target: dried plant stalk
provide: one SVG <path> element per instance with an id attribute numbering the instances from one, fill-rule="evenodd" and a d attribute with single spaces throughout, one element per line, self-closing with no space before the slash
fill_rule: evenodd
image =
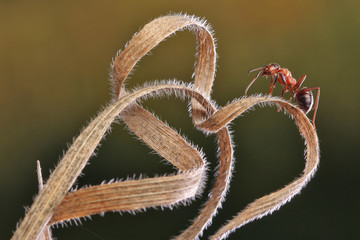
<path id="1" fill-rule="evenodd" d="M 145 26 L 139 33 L 134 36 L 121 54 L 115 60 L 113 64 L 113 75 L 115 98 L 119 98 L 122 95 L 126 95 L 126 91 L 122 87 L 123 83 L 137 61 L 160 42 L 176 31 L 186 28 L 194 31 L 197 37 L 198 43 L 198 57 L 194 75 L 194 87 L 202 93 L 205 98 L 209 98 L 214 78 L 216 62 L 216 56 L 215 45 L 211 30 L 204 22 L 195 17 L 183 15 L 173 15 L 156 19 Z M 218 133 L 220 158 L 219 165 L 219 178 L 218 178 L 211 196 L 206 205 L 194 222 L 180 237 L 180 239 L 189 239 L 196 238 L 203 230 L 206 225 L 210 222 L 212 217 L 223 200 L 228 186 L 231 174 L 232 154 L 233 153 L 230 139 L 230 135 L 226 127 Z M 144 136 L 149 135 L 147 124 L 152 121 L 151 113 L 147 113 L 148 117 L 136 117 L 144 114 L 148 112 L 139 106 L 136 108 L 121 114 L 125 122 L 135 134 L 150 146 L 153 147 L 149 141 L 152 137 L 144 138 Z M 194 99 L 192 101 L 192 117 L 195 125 L 203 121 L 209 114 L 202 106 L 199 102 Z M 137 123 L 136 127 L 132 127 L 135 120 Z M 145 134 L 139 134 L 140 131 Z"/>
<path id="2" fill-rule="evenodd" d="M 143 27 L 143 29 L 132 38 L 124 50 L 117 56 L 112 65 L 112 78 L 114 86 L 114 98 L 117 99 L 126 92 L 122 87 L 126 78 L 137 62 L 147 53 L 159 43 L 169 36 L 177 31 L 185 29 L 189 29 L 194 31 L 198 40 L 198 57 L 194 75 L 194 87 L 202 92 L 206 98 L 209 98 L 214 79 L 216 64 L 216 53 L 214 40 L 212 35 L 212 31 L 205 21 L 203 21 L 196 17 L 185 15 L 171 15 L 169 16 L 161 17 L 154 20 Z M 201 121 L 206 112 L 201 106 L 195 102 L 193 102 L 193 120 L 196 122 Z"/>
<path id="3" fill-rule="evenodd" d="M 177 175 L 164 177 L 154 181 L 147 179 L 128 182 L 128 181 L 98 186 L 80 190 L 69 194 L 56 211 L 49 224 L 72 218 L 84 216 L 105 211 L 124 210 L 122 211 L 137 210 L 152 206 L 166 206 L 196 196 L 197 191 L 201 191 L 202 180 L 204 177 L 204 163 L 199 152 L 191 146 L 179 135 L 173 130 L 145 110 L 144 109 L 142 115 L 136 115 L 143 119 L 148 119 L 147 125 L 143 125 L 134 131 L 139 136 L 155 150 L 164 157 L 168 156 L 167 160 L 182 171 L 181 177 Z M 180 97 L 182 95 L 191 96 L 198 101 L 203 103 L 203 107 L 210 112 L 214 111 L 213 106 L 201 94 L 186 86 L 165 84 L 146 88 L 139 90 L 144 94 L 149 94 L 152 90 L 156 94 L 161 94 L 160 90 L 170 93 L 175 91 Z M 165 203 L 159 198 L 155 203 L 152 195 L 159 195 L 150 183 L 154 184 L 157 189 L 163 194 L 166 188 L 173 190 L 166 192 L 167 198 Z M 134 129 L 138 126 L 135 117 L 129 128 Z M 122 192 L 128 188 L 128 184 L 132 185 L 130 190 L 135 192 L 134 196 L 128 192 Z M 133 106 L 125 111 L 130 112 L 139 106 Z M 136 203 L 138 200 L 149 203 L 140 205 Z M 91 201 L 93 195 L 98 196 L 93 203 Z M 192 189 L 192 191 L 184 192 L 183 188 Z M 225 146 L 226 141 L 222 139 L 221 144 Z M 107 206 L 108 199 L 114 200 Z M 220 147 L 220 150 L 225 149 L 225 147 Z M 141 130 L 146 127 L 145 131 L 138 131 Z M 86 207 L 92 204 L 94 204 L 92 207 Z M 144 195 L 138 194 L 141 191 Z M 225 137 L 220 134 L 220 138 Z M 130 208 L 130 203 L 134 203 Z M 170 203 L 167 201 L 173 199 Z M 140 188 L 139 192 L 136 187 Z M 168 188 L 165 184 L 169 184 Z M 183 197 L 180 193 L 184 193 Z M 195 182 L 194 177 L 197 177 Z M 150 190 L 144 190 L 149 188 Z M 127 95 L 132 96 L 133 94 Z"/>
<path id="4" fill-rule="evenodd" d="M 34 239 L 40 235 L 47 226 L 64 220 L 73 219 L 107 211 L 134 211 L 156 206 L 168 206 L 189 201 L 201 193 L 206 173 L 206 164 L 201 153 L 172 129 L 138 104 L 137 100 L 156 95 L 171 94 L 180 97 L 191 97 L 192 116 L 194 125 L 206 133 L 217 133 L 219 149 L 219 170 L 214 188 L 205 206 L 191 226 L 176 239 L 195 239 L 199 237 L 219 208 L 229 186 L 232 168 L 232 148 L 231 137 L 227 128 L 228 123 L 254 105 L 266 103 L 277 103 L 293 115 L 306 142 L 307 149 L 306 166 L 302 176 L 283 188 L 255 201 L 214 235 L 214 239 L 224 238 L 232 231 L 248 222 L 272 212 L 288 201 L 304 187 L 316 170 L 319 158 L 318 142 L 316 133 L 304 113 L 290 103 L 277 98 L 257 96 L 237 100 L 218 110 L 210 100 L 210 94 L 214 76 L 216 56 L 214 40 L 208 26 L 196 18 L 184 15 L 174 15 L 159 18 L 149 23 L 137 34 L 132 39 L 123 51 L 116 58 L 113 63 L 114 100 L 86 127 L 71 146 L 49 179 L 16 231 L 12 239 Z M 68 194 L 69 190 L 111 124 L 119 115 L 130 130 L 155 151 L 180 170 L 176 175 L 111 183 L 78 190 Z M 198 59 L 195 71 L 194 87 L 175 82 L 159 83 L 143 87 L 131 93 L 122 86 L 127 76 L 139 59 L 169 35 L 184 28 L 195 31 L 198 41 Z"/>
<path id="5" fill-rule="evenodd" d="M 47 226 L 41 234 L 40 232 L 40 236 L 37 238 L 40 240 L 52 240 L 52 233 L 50 227 L 51 226 Z M 38 159 L 37 164 L 37 173 L 38 177 L 39 193 L 42 191 L 43 187 L 43 183 L 42 172 L 40 162 Z"/>
<path id="6" fill-rule="evenodd" d="M 198 126 L 209 132 L 217 132 L 242 113 L 255 105 L 270 102 L 279 104 L 293 115 L 299 125 L 300 131 L 304 133 L 304 137 L 308 143 L 307 148 L 307 162 L 303 176 L 279 191 L 258 200 L 252 204 L 242 213 L 241 217 L 247 216 L 245 220 L 237 221 L 232 222 L 229 226 L 239 227 L 245 223 L 254 219 L 262 216 L 278 208 L 290 199 L 293 195 L 297 194 L 310 178 L 316 169 L 318 162 L 318 144 L 315 132 L 306 116 L 302 111 L 288 103 L 276 98 L 260 97 L 248 97 L 234 102 L 219 110 Z M 161 199 L 154 203 L 152 194 L 157 195 L 156 188 L 152 188 L 145 180 L 137 180 L 137 181 L 114 183 L 80 190 L 67 196 L 52 218 L 51 223 L 73 218 L 80 217 L 105 211 L 124 210 L 138 210 L 145 207 L 167 205 L 183 199 L 175 198 L 173 202 L 161 202 Z M 192 92 L 192 89 L 177 85 L 157 85 L 154 91 L 169 89 L 181 89 L 183 93 L 187 93 L 201 101 L 201 96 L 195 96 L 196 92 Z M 140 186 L 140 192 L 144 192 L 145 187 L 152 190 L 145 193 L 152 199 L 147 201 L 136 189 L 135 186 Z M 132 185 L 133 189 L 129 190 L 136 192 L 134 197 L 127 191 L 121 190 L 128 188 L 128 184 Z M 188 186 L 185 178 L 181 178 L 179 185 L 183 187 Z M 161 182 L 161 186 L 165 186 L 166 179 L 154 180 L 154 183 Z M 160 132 L 150 127 L 149 131 L 152 135 L 156 135 Z M 183 192 L 173 185 L 169 189 L 176 189 L 176 193 Z M 165 193 L 170 199 L 171 191 Z M 191 233 L 199 233 L 200 229 L 196 231 L 192 230 Z M 193 193 L 190 197 L 195 195 L 196 190 L 194 188 Z M 192 157 L 186 156 L 185 162 Z M 212 105 L 208 104 L 204 106 L 207 108 Z M 182 155 L 174 153 L 173 156 L 177 156 Z M 94 198 L 96 194 L 102 197 Z M 137 204 L 140 199 L 143 204 Z M 134 207 L 129 207 L 131 202 Z M 171 162 L 175 165 L 178 162 Z M 70 217 L 65 214 L 72 214 Z M 201 220 L 208 220 L 202 217 Z M 116 200 L 124 200 L 124 202 Z M 95 203 L 91 202 L 95 200 Z M 208 211 L 203 212 L 208 213 Z"/>
<path id="7" fill-rule="evenodd" d="M 226 238 L 227 235 L 236 229 L 249 222 L 267 215 L 280 208 L 282 205 L 291 200 L 292 197 L 300 192 L 300 191 L 307 183 L 315 173 L 319 162 L 319 145 L 317 135 L 313 127 L 304 113 L 298 108 L 288 103 L 275 98 L 259 97 L 252 97 L 239 100 L 225 106 L 203 123 L 201 127 L 205 128 L 209 131 L 215 131 L 230 122 L 244 111 L 253 105 L 268 102 L 276 103 L 285 109 L 294 117 L 297 124 L 302 135 L 305 139 L 306 147 L 306 163 L 304 171 L 300 177 L 281 189 L 275 192 L 265 196 L 257 200 L 250 204 L 232 220 L 216 232 L 212 239 L 221 239 Z"/>

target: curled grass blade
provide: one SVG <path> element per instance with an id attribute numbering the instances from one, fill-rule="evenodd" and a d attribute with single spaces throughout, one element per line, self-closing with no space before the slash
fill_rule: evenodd
<path id="1" fill-rule="evenodd" d="M 272 212 L 287 202 L 303 188 L 315 172 L 319 161 L 318 139 L 315 131 L 303 112 L 291 104 L 278 98 L 257 96 L 243 98 L 235 101 L 218 110 L 209 98 L 214 79 L 216 58 L 215 44 L 210 28 L 201 20 L 192 16 L 182 15 L 170 15 L 153 20 L 134 36 L 124 50 L 115 59 L 112 66 L 112 78 L 114 85 L 114 100 L 82 131 L 61 160 L 16 231 L 12 239 L 34 239 L 50 225 L 62 221 L 81 217 L 106 211 L 135 211 L 154 206 L 168 206 L 189 201 L 201 193 L 206 171 L 206 164 L 201 153 L 184 139 L 175 131 L 135 102 L 141 98 L 175 93 L 179 98 L 187 97 L 191 99 L 192 117 L 195 126 L 206 133 L 216 133 L 218 137 L 219 167 L 216 181 L 207 203 L 192 224 L 176 239 L 197 239 L 210 223 L 224 199 L 231 177 L 233 148 L 227 124 L 252 106 L 267 103 L 275 103 L 287 110 L 294 118 L 305 140 L 307 153 L 304 174 L 280 190 L 256 200 L 215 233 L 213 239 L 224 239 L 229 233 L 249 222 Z M 84 167 L 112 123 L 119 116 L 129 128 L 133 132 L 151 148 L 180 170 L 176 175 L 155 178 L 134 180 L 101 185 L 78 190 L 68 194 L 70 188 Z M 194 86 L 189 86 L 175 82 L 169 83 L 157 83 L 129 93 L 123 86 L 129 73 L 140 59 L 160 42 L 175 32 L 186 28 L 195 32 L 198 42 L 198 53 L 194 76 Z"/>

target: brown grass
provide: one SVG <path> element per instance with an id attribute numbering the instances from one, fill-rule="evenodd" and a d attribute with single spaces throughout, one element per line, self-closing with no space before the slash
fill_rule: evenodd
<path id="1" fill-rule="evenodd" d="M 41 170 L 38 171 L 40 191 L 33 204 L 11 239 L 51 239 L 49 226 L 62 221 L 110 211 L 134 211 L 149 207 L 162 206 L 169 206 L 190 201 L 200 194 L 206 178 L 206 165 L 201 152 L 185 140 L 175 131 L 139 105 L 136 100 L 154 96 L 173 95 L 182 98 L 189 98 L 191 102 L 192 117 L 194 125 L 206 133 L 216 133 L 218 137 L 219 167 L 216 183 L 206 204 L 190 227 L 177 237 L 177 239 L 195 239 L 199 237 L 215 215 L 227 192 L 232 170 L 232 158 L 233 148 L 227 124 L 248 109 L 257 104 L 273 103 L 281 106 L 293 116 L 306 143 L 306 164 L 303 174 L 282 189 L 256 200 L 216 232 L 212 239 L 223 239 L 231 232 L 249 222 L 271 213 L 287 202 L 303 188 L 315 172 L 319 161 L 319 151 L 317 134 L 305 114 L 295 106 L 279 98 L 258 96 L 247 97 L 236 100 L 222 108 L 217 109 L 210 99 L 210 94 L 214 78 L 216 59 L 215 44 L 209 27 L 197 18 L 185 15 L 170 15 L 153 20 L 131 39 L 123 51 L 116 56 L 112 66 L 112 75 L 114 87 L 114 99 L 79 135 L 68 150 L 42 189 Z M 121 119 L 141 140 L 180 170 L 175 175 L 110 183 L 82 189 L 69 193 L 71 187 L 111 125 L 117 118 Z M 127 91 L 123 86 L 124 81 L 140 58 L 171 34 L 186 28 L 196 33 L 198 44 L 198 52 L 193 85 L 188 85 L 178 82 L 168 82 L 154 83 L 131 92 Z"/>

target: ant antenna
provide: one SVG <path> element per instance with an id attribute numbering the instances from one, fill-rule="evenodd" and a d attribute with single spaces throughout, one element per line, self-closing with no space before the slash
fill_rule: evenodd
<path id="1" fill-rule="evenodd" d="M 264 66 L 261 67 L 249 70 L 248 73 L 248 75 L 253 72 L 259 70 L 263 70 L 264 68 Z"/>
<path id="2" fill-rule="evenodd" d="M 245 91 L 245 97 L 247 94 L 247 92 L 250 87 L 260 75 L 263 71 L 264 67 L 260 67 L 260 68 L 253 69 L 248 72 L 249 75 L 250 73 L 255 71 L 260 70 L 257 74 L 255 78 L 252 80 L 248 86 Z"/>

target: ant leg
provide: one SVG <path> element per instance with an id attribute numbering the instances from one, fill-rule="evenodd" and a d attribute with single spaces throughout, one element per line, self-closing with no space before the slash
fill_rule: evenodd
<path id="1" fill-rule="evenodd" d="M 285 76 L 283 74 L 279 73 L 278 75 L 279 75 L 278 79 L 279 77 L 279 82 L 281 85 L 286 86 L 287 83 L 286 80 Z"/>
<path id="2" fill-rule="evenodd" d="M 316 131 L 315 123 L 315 119 L 318 107 L 320 95 L 320 87 L 313 87 L 304 89 L 306 91 L 318 90 L 318 91 L 315 103 L 314 110 L 313 118 L 312 123 L 313 121 L 313 126 L 315 129 Z"/>
<path id="3" fill-rule="evenodd" d="M 275 88 L 276 80 L 277 82 L 277 77 L 274 78 L 274 76 L 271 76 L 270 91 L 269 95 L 267 96 L 271 96 L 273 91 L 273 88 Z"/>
<path id="4" fill-rule="evenodd" d="M 294 86 L 293 89 L 298 90 L 302 84 L 305 80 L 307 76 L 305 75 L 303 75 L 297 82 Z"/>
<path id="5" fill-rule="evenodd" d="M 282 90 L 281 99 L 283 99 L 285 91 L 285 87 L 283 87 Z M 281 106 L 280 105 L 277 111 L 279 112 L 281 110 Z"/>

